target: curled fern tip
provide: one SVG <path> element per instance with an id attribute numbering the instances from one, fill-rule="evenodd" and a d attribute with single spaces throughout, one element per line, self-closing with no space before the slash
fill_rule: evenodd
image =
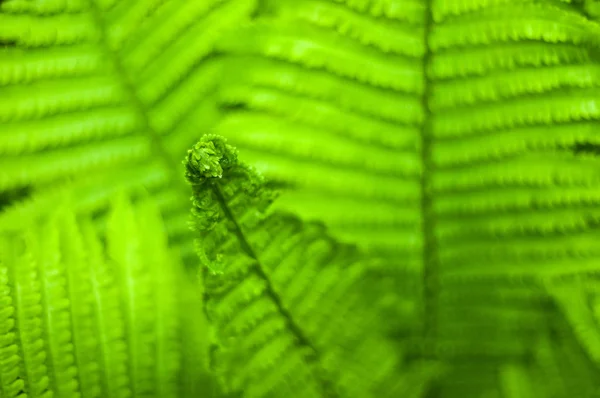
<path id="1" fill-rule="evenodd" d="M 226 140 L 222 137 L 214 135 L 205 135 L 188 152 L 186 157 L 183 162 L 186 167 L 186 177 L 191 184 L 198 184 L 203 182 L 209 178 L 221 178 L 224 170 L 228 169 L 237 163 L 237 151 L 231 146 L 226 144 Z"/>

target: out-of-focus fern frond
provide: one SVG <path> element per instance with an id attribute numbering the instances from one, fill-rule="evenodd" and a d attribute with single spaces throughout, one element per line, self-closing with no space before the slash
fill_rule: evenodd
<path id="1" fill-rule="evenodd" d="M 428 104 L 432 114 L 429 130 L 431 164 L 437 170 L 431 173 L 432 212 L 436 219 L 436 232 L 441 272 L 456 274 L 488 274 L 538 276 L 586 271 L 589 261 L 596 256 L 592 243 L 597 235 L 594 225 L 597 218 L 598 191 L 597 158 L 577 151 L 578 146 L 599 143 L 593 128 L 600 115 L 595 109 L 598 65 L 594 57 L 600 26 L 581 15 L 574 8 L 559 6 L 557 2 L 506 2 L 506 6 L 482 7 L 470 13 L 441 8 L 437 19 L 445 21 L 434 25 L 429 38 L 432 55 L 428 68 L 432 81 Z M 464 57 L 476 56 L 473 62 L 464 63 Z M 463 64 L 468 65 L 469 71 L 461 71 Z M 491 51 L 482 52 L 483 46 Z"/>
<path id="2" fill-rule="evenodd" d="M 428 131 L 430 173 L 427 179 L 431 196 L 432 243 L 435 253 L 430 259 L 429 275 L 438 281 L 439 291 L 430 306 L 438 315 L 438 338 L 444 340 L 476 341 L 476 346 L 488 344 L 477 351 L 489 357 L 503 354 L 507 361 L 499 363 L 500 385 L 507 397 L 522 391 L 525 397 L 568 396 L 570 389 L 577 385 L 577 396 L 588 396 L 600 386 L 584 354 L 579 352 L 575 340 L 554 320 L 556 313 L 552 295 L 540 286 L 540 281 L 577 274 L 583 275 L 597 268 L 598 254 L 596 246 L 599 194 L 596 156 L 583 149 L 598 144 L 595 127 L 600 116 L 596 109 L 598 25 L 581 14 L 575 6 L 553 1 L 541 2 L 495 2 L 489 5 L 478 2 L 466 3 L 446 1 L 441 9 L 433 8 L 434 19 L 429 37 L 431 55 L 427 66 L 430 85 L 428 104 L 431 113 Z M 452 305 L 454 316 L 448 314 L 447 294 L 465 299 Z M 576 305 L 564 304 L 564 312 L 581 313 Z M 466 298 L 479 291 L 477 305 Z M 486 339 L 475 339 L 477 331 L 486 332 Z M 552 377 L 554 381 L 545 385 L 542 381 Z M 533 356 L 537 360 L 533 363 L 526 361 Z"/>
<path id="3" fill-rule="evenodd" d="M 197 308 L 199 300 L 194 301 L 190 283 L 185 280 L 178 257 L 168 250 L 163 224 L 155 207 L 148 202 L 133 208 L 122 198 L 114 207 L 107 226 L 106 246 L 95 231 L 89 217 L 77 218 L 72 211 L 62 208 L 31 229 L 0 236 L 0 396 L 8 398 L 21 396 L 40 397 L 168 397 L 197 396 L 192 390 L 202 377 L 204 357 L 197 356 L 194 364 L 183 358 L 184 352 L 201 354 L 202 347 L 191 343 L 188 328 L 197 323 L 194 318 L 201 315 Z M 192 332 L 208 336 L 204 325 Z"/>
<path id="4" fill-rule="evenodd" d="M 216 131 L 232 140 L 248 160 L 269 178 L 285 181 L 297 189 L 284 193 L 277 207 L 310 218 L 317 217 L 325 222 L 337 238 L 358 244 L 364 249 L 402 260 L 402 267 L 414 270 L 421 269 L 421 219 L 411 217 L 420 213 L 420 178 L 423 166 L 420 153 L 420 127 L 427 115 L 422 105 L 425 83 L 425 74 L 422 58 L 426 51 L 423 22 L 426 15 L 424 3 L 414 1 L 378 2 L 286 1 L 267 1 L 265 15 L 223 37 L 217 45 L 224 53 L 228 79 L 221 84 L 219 95 L 224 107 L 237 106 L 216 126 Z"/>
<path id="5" fill-rule="evenodd" d="M 577 152 L 579 146 L 599 144 L 594 125 L 600 116 L 595 106 L 599 72 L 594 55 L 599 44 L 600 26 L 582 15 L 574 6 L 561 5 L 561 1 L 435 1 L 428 7 L 419 1 L 373 2 L 307 0 L 269 2 L 263 17 L 224 36 L 217 45 L 226 55 L 229 77 L 218 91 L 224 106 L 237 105 L 217 127 L 219 133 L 231 138 L 266 175 L 297 186 L 278 206 L 310 216 L 320 216 L 339 236 L 413 259 L 411 267 L 421 268 L 423 245 L 437 244 L 442 271 L 479 273 L 479 263 L 488 261 L 487 273 L 535 274 L 578 271 L 559 265 L 570 258 L 572 250 L 582 257 L 581 270 L 586 270 L 586 258 L 593 255 L 594 230 L 587 226 L 599 217 L 592 207 L 598 204 L 597 158 Z M 346 212 L 343 217 L 328 209 L 349 203 L 363 203 L 371 212 Z M 435 221 L 429 243 L 425 242 L 418 225 L 429 224 L 428 217 Z M 422 214 L 422 201 L 430 202 L 427 214 Z M 576 240 L 562 235 L 564 230 L 580 237 Z"/>
<path id="6" fill-rule="evenodd" d="M 218 136 L 206 136 L 189 152 L 186 162 L 187 178 L 193 188 L 193 218 L 199 254 L 205 265 L 204 279 L 207 314 L 217 329 L 217 342 L 213 355 L 213 366 L 223 385 L 248 397 L 375 397 L 420 396 L 426 390 L 430 379 L 439 373 L 439 366 L 433 362 L 405 363 L 399 350 L 384 335 L 386 324 L 379 309 L 385 291 L 369 295 L 365 281 L 370 269 L 378 266 L 376 262 L 360 255 L 356 248 L 335 242 L 320 225 L 303 223 L 291 215 L 265 211 L 273 196 L 255 170 L 237 162 L 237 152 Z"/>
<path id="7" fill-rule="evenodd" d="M 180 156 L 198 138 L 195 132 L 209 128 L 216 116 L 213 93 L 221 67 L 210 57 L 216 40 L 224 31 L 246 19 L 255 7 L 255 0 L 210 0 L 198 2 L 153 0 L 135 1 L 33 1 L 9 0 L 0 4 L 0 42 L 12 44 L 0 49 L 0 192 L 29 186 L 32 200 L 19 206 L 15 213 L 8 210 L 0 222 L 2 229 L 18 228 L 25 218 L 32 218 L 53 199 L 52 191 L 65 184 L 70 191 L 82 190 L 73 195 L 75 205 L 100 207 L 113 194 L 114 185 L 105 181 L 115 178 L 120 190 L 143 186 L 162 199 L 161 205 L 170 210 L 165 215 L 170 232 L 175 236 L 187 233 L 178 221 L 186 211 L 183 179 L 176 171 Z"/>

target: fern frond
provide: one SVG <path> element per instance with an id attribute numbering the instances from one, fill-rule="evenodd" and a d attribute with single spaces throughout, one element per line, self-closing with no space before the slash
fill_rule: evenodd
<path id="1" fill-rule="evenodd" d="M 428 64 L 429 87 L 428 106 L 431 113 L 424 132 L 429 143 L 428 157 L 431 167 L 426 178 L 430 190 L 435 240 L 439 271 L 449 276 L 541 278 L 591 271 L 597 255 L 592 243 L 595 235 L 597 177 L 594 171 L 597 158 L 577 149 L 597 142 L 594 126 L 598 118 L 594 93 L 596 66 L 595 53 L 598 25 L 579 13 L 575 6 L 564 6 L 554 2 L 475 1 L 471 2 L 445 1 L 432 5 L 433 19 L 428 41 L 431 52 Z"/>
<path id="2" fill-rule="evenodd" d="M 248 162 L 269 177 L 311 194 L 316 202 L 326 196 L 333 206 L 351 198 L 366 205 L 381 200 L 400 210 L 419 206 L 420 146 L 420 126 L 426 117 L 420 96 L 423 92 L 425 77 L 420 57 L 426 52 L 423 28 L 425 7 L 420 2 L 346 2 L 304 1 L 294 2 L 267 2 L 265 15 L 220 40 L 217 47 L 223 51 L 228 79 L 219 86 L 219 97 L 227 113 L 214 130 L 231 139 L 243 152 Z M 406 252 L 401 247 L 405 234 L 391 228 L 379 238 L 358 229 L 344 237 L 336 232 L 336 237 L 350 239 L 370 251 L 405 257 Z M 293 191 L 284 192 L 286 210 L 308 217 Z M 335 220 L 326 216 L 323 220 L 330 227 Z M 242 107 L 242 111 L 229 111 L 229 106 Z M 370 230 L 375 229 L 375 224 L 364 225 Z M 247 135 L 255 128 L 260 134 Z M 419 258 L 414 250 L 410 256 Z"/>
<path id="3" fill-rule="evenodd" d="M 150 159 L 167 175 L 159 187 L 145 187 L 178 192 L 183 200 L 184 182 L 172 169 L 181 153 L 197 139 L 190 126 L 209 128 L 214 119 L 215 101 L 212 95 L 221 67 L 210 59 L 216 39 L 226 30 L 246 19 L 256 6 L 253 0 L 212 0 L 195 4 L 178 1 L 113 2 L 109 1 L 75 2 L 55 0 L 36 2 L 11 0 L 2 4 L 0 11 L 0 41 L 14 44 L 0 50 L 0 170 L 0 191 L 30 187 L 41 192 L 32 201 L 52 201 L 45 193 L 45 187 L 63 186 L 74 192 L 90 176 L 102 177 L 102 173 L 112 173 L 116 169 L 139 169 L 138 176 L 145 174 L 142 169 Z M 103 193 L 108 186 L 87 184 L 86 190 L 105 202 L 110 196 Z M 145 185 L 144 178 L 136 178 L 131 171 L 126 188 L 134 191 Z M 76 207 L 83 192 L 72 194 Z M 13 217 L 5 212 L 2 216 Z"/>
<path id="4" fill-rule="evenodd" d="M 378 299 L 366 295 L 364 280 L 376 264 L 366 259 L 362 261 L 353 247 L 335 242 L 320 225 L 303 223 L 292 216 L 274 212 L 265 212 L 273 196 L 255 171 L 237 161 L 237 152 L 218 136 L 205 136 L 188 154 L 185 162 L 186 174 L 194 192 L 192 213 L 199 255 L 205 266 L 204 279 L 207 311 L 218 332 L 213 368 L 229 391 L 243 392 L 244 396 L 345 396 L 349 397 L 376 396 L 396 396 L 388 389 L 397 381 L 395 373 L 402 365 L 381 333 L 386 327 L 378 321 Z M 428 370 L 419 373 L 421 382 L 426 383 Z M 408 388 L 408 378 L 402 388 Z"/>
<path id="5" fill-rule="evenodd" d="M 122 200 L 115 207 L 107 229 L 108 251 L 99 239 L 89 217 L 77 218 L 72 211 L 62 209 L 37 224 L 38 229 L 30 229 L 0 236 L 0 300 L 3 304 L 0 319 L 0 390 L 2 397 L 32 396 L 111 397 L 150 396 L 173 397 L 187 394 L 181 383 L 184 346 L 185 311 L 195 304 L 186 297 L 186 287 L 179 263 L 167 247 L 165 234 L 156 208 L 147 203 L 134 212 L 130 204 Z"/>
<path id="6" fill-rule="evenodd" d="M 598 25 L 571 7 L 552 2 L 477 1 L 433 2 L 428 11 L 414 2 L 328 2 L 312 0 L 291 5 L 286 2 L 268 3 L 268 14 L 220 41 L 218 47 L 227 53 L 228 74 L 234 77 L 221 86 L 222 104 L 246 107 L 246 112 L 229 111 L 216 131 L 229 137 L 247 153 L 249 161 L 272 178 L 283 180 L 305 191 L 312 186 L 314 200 L 318 200 L 320 191 L 334 197 L 373 200 L 393 197 L 377 194 L 387 188 L 373 188 L 361 175 L 361 170 L 383 171 L 393 164 L 395 184 L 405 195 L 397 196 L 398 212 L 404 212 L 414 196 L 417 212 L 420 190 L 411 191 L 413 176 L 420 178 L 430 199 L 438 240 L 429 242 L 442 248 L 479 233 L 519 237 L 524 234 L 561 232 L 595 217 L 577 203 L 594 202 L 595 159 L 576 152 L 577 146 L 592 145 L 597 141 L 593 126 L 598 117 L 595 90 L 597 70 L 593 50 L 597 44 Z M 378 61 L 390 50 L 384 41 L 389 37 L 397 37 L 402 50 L 390 58 L 399 57 L 394 70 L 399 73 L 405 64 L 419 64 L 428 74 L 410 77 L 410 88 L 402 78 L 387 78 L 383 62 Z M 571 203 L 548 218 L 551 210 L 525 218 L 520 210 L 512 214 L 510 208 L 527 208 L 546 200 L 546 192 L 556 192 L 555 202 Z M 393 20 L 390 9 L 401 5 L 406 10 L 421 10 L 424 17 Z M 354 192 L 328 179 L 328 175 L 344 170 L 339 176 L 364 189 Z M 308 216 L 303 205 L 290 193 L 287 208 Z M 359 54 L 369 66 L 356 71 L 357 62 L 350 55 L 343 64 L 340 60 L 344 53 Z M 327 173 L 313 173 L 305 170 L 307 161 L 321 165 Z M 335 42 L 335 55 L 325 58 L 320 52 Z M 383 144 L 395 150 L 397 156 L 389 156 L 375 147 Z M 470 215 L 456 223 L 454 214 L 459 211 L 451 203 L 460 204 L 460 213 Z M 319 151 L 321 141 L 334 150 Z M 368 238 L 357 233 L 356 240 L 366 242 Z M 380 36 L 374 26 L 388 30 Z M 401 36 L 409 27 L 415 34 Z M 388 247 L 383 234 L 380 247 Z M 488 245 L 480 249 L 495 254 Z M 382 20 L 372 19 L 372 15 L 385 16 Z M 433 18 L 426 26 L 427 13 Z M 354 154 L 359 147 L 364 156 Z M 374 162 L 357 164 L 362 159 Z M 489 213 L 504 208 L 507 212 Z M 336 220 L 323 218 L 329 224 Z"/>

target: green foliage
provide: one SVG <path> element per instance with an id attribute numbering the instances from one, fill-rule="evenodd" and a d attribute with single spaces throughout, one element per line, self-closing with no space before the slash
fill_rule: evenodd
<path id="1" fill-rule="evenodd" d="M 192 285 L 184 279 L 181 265 L 167 246 L 166 238 L 159 214 L 151 203 L 140 203 L 135 209 L 121 198 L 114 206 L 107 224 L 106 246 L 100 239 L 89 217 L 80 218 L 65 207 L 31 229 L 19 233 L 0 236 L 0 355 L 0 397 L 174 397 L 187 396 L 201 378 L 206 354 L 190 363 L 183 355 L 190 350 L 202 354 L 202 350 L 186 335 L 190 330 L 207 335 L 198 321 L 192 320 L 199 327 L 185 330 L 183 324 L 189 325 L 198 302 L 191 290 Z M 198 374 L 185 376 L 191 369 Z"/>
<path id="2" fill-rule="evenodd" d="M 142 1 L 44 1 L 13 0 L 0 4 L 0 43 L 6 43 L 0 51 L 0 192 L 30 187 L 33 194 L 30 201 L 19 203 L 14 211 L 0 216 L 0 229 L 18 229 L 24 219 L 36 219 L 66 191 L 71 192 L 75 208 L 87 211 L 105 208 L 109 198 L 119 191 L 150 191 L 162 208 L 169 233 L 184 256 L 192 251 L 185 218 L 188 210 L 186 187 L 177 167 L 181 155 L 201 136 L 198 132 L 208 128 L 217 115 L 213 93 L 220 74 L 219 65 L 210 56 L 220 33 L 248 18 L 255 6 L 255 0 L 208 0 L 199 2 L 146 0 Z"/>
<path id="3" fill-rule="evenodd" d="M 206 356 L 202 347 L 211 342 L 211 369 L 226 393 L 254 396 L 399 396 L 512 398 L 591 397 L 600 390 L 598 367 L 600 332 L 595 280 L 600 196 L 598 166 L 598 63 L 600 27 L 596 0 L 129 0 L 7 0 L 0 3 L 0 231 L 3 243 L 0 283 L 0 397 L 27 388 L 29 395 L 83 396 L 141 394 L 205 396 L 209 392 L 192 376 Z M 161 261 L 199 268 L 188 223 L 189 192 L 178 160 L 206 132 L 226 136 L 244 160 L 266 176 L 268 184 L 251 168 L 237 162 L 236 152 L 215 135 L 203 140 L 188 154 L 186 174 L 194 189 L 193 222 L 202 271 L 198 287 L 214 329 L 213 338 L 184 326 L 182 339 L 156 337 L 186 370 L 175 388 L 172 366 L 157 370 L 147 359 L 146 330 L 152 325 L 181 322 L 182 309 L 167 310 L 148 298 L 150 285 L 142 258 L 129 257 L 129 247 L 146 247 L 151 270 Z M 89 273 L 98 267 L 114 270 L 110 278 L 123 281 L 111 288 L 120 303 L 111 333 L 121 333 L 124 349 L 106 345 L 109 360 L 127 364 L 104 369 L 90 350 L 98 350 L 89 330 L 90 307 L 106 298 L 89 296 Z M 136 206 L 116 205 L 108 230 L 103 227 L 109 201 L 124 190 Z M 157 215 L 147 227 L 144 200 L 159 208 L 169 243 L 159 239 Z M 23 282 L 35 304 L 14 301 L 15 287 Z M 81 260 L 85 256 L 120 259 L 123 268 Z M 30 329 L 17 329 L 17 317 L 35 318 Z M 53 213 L 66 196 L 70 198 L 67 216 Z M 271 207 L 274 197 L 267 184 L 285 188 Z M 188 341 L 186 349 L 167 348 L 176 341 Z M 67 282 L 81 277 L 81 289 Z M 202 318 L 199 307 L 189 318 Z M 141 299 L 131 301 L 131 288 Z"/>
<path id="4" fill-rule="evenodd" d="M 390 273 L 419 280 L 414 303 L 423 310 L 423 338 L 417 337 L 416 355 L 443 359 L 453 366 L 439 386 L 439 396 L 516 396 L 518 389 L 536 397 L 565 396 L 575 383 L 580 396 L 588 396 L 599 388 L 596 372 L 557 317 L 562 317 L 544 286 L 554 280 L 575 275 L 585 278 L 598 269 L 597 226 L 599 200 L 597 142 L 598 39 L 600 26 L 590 18 L 592 2 L 499 0 L 483 1 L 333 1 L 303 0 L 299 1 L 268 1 L 264 12 L 245 26 L 230 32 L 218 44 L 226 59 L 228 80 L 221 83 L 220 100 L 230 110 L 214 129 L 240 147 L 240 151 L 268 177 L 281 180 L 296 189 L 284 193 L 276 207 L 323 220 L 337 237 L 390 258 Z M 579 371 L 553 368 L 549 363 L 566 361 L 561 350 L 566 350 Z M 587 346 L 598 336 L 598 325 L 587 322 Z M 547 351 L 535 351 L 544 340 Z M 561 382 L 543 384 L 550 377 Z"/>
<path id="5" fill-rule="evenodd" d="M 220 137 L 206 135 L 188 154 L 185 162 L 188 180 L 193 188 L 193 216 L 198 248 L 205 265 L 204 282 L 207 314 L 217 333 L 213 356 L 213 369 L 228 391 L 242 392 L 248 397 L 376 397 L 417 396 L 415 381 L 423 381 L 437 373 L 439 366 L 434 363 L 403 363 L 400 353 L 384 335 L 386 326 L 377 306 L 383 294 L 368 296 L 365 284 L 370 269 L 376 266 L 351 246 L 337 243 L 327 234 L 322 225 L 311 223 L 305 224 L 291 215 L 264 212 L 273 196 L 264 185 L 262 178 L 252 169 L 237 162 L 237 152 Z M 419 378 L 409 377 L 410 372 L 418 372 Z M 408 377 L 398 377 L 405 370 Z"/>

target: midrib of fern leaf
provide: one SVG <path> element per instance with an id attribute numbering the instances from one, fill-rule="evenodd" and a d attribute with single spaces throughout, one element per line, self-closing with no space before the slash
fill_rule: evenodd
<path id="1" fill-rule="evenodd" d="M 0 96 L 2 104 L 0 115 L 0 191 L 26 186 L 32 188 L 31 201 L 3 214 L 2 229 L 17 228 L 24 218 L 34 219 L 44 206 L 55 199 L 54 192 L 62 186 L 82 193 L 73 195 L 75 205 L 81 204 L 86 208 L 103 206 L 115 190 L 110 182 L 114 180 L 117 191 L 144 186 L 160 197 L 178 192 L 180 204 L 186 202 L 184 181 L 176 171 L 180 156 L 197 138 L 195 131 L 207 129 L 216 115 L 211 97 L 220 67 L 210 57 L 214 42 L 222 32 L 248 17 L 255 6 L 254 0 L 215 0 L 199 2 L 167 1 L 61 1 L 33 2 L 14 0 L 3 3 L 0 10 L 0 39 L 15 43 L 0 52 Z M 186 209 L 180 205 L 180 213 L 169 215 L 177 219 Z M 185 229 L 176 228 L 175 234 L 185 234 Z"/>
<path id="2" fill-rule="evenodd" d="M 386 328 L 380 310 L 384 289 L 380 284 L 376 294 L 369 290 L 369 270 L 377 267 L 377 262 L 361 255 L 355 247 L 338 243 L 329 236 L 321 225 L 305 224 L 293 216 L 276 212 L 265 212 L 273 196 L 255 170 L 237 162 L 237 153 L 218 136 L 205 136 L 189 153 L 185 163 L 187 177 L 194 191 L 192 212 L 199 254 L 204 266 L 203 274 L 207 314 L 218 332 L 212 365 L 215 373 L 228 392 L 240 392 L 246 397 L 340 397 L 395 396 L 411 390 L 411 384 L 420 382 L 424 386 L 440 372 L 436 363 L 404 364 L 383 334 Z M 397 376 L 401 370 L 408 371 L 406 378 Z"/>

